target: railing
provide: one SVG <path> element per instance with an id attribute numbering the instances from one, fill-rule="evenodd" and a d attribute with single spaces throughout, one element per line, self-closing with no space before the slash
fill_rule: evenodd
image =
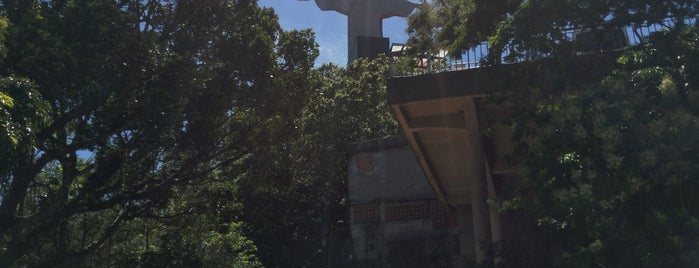
<path id="1" fill-rule="evenodd" d="M 432 55 L 416 57 L 408 60 L 413 66 L 398 66 L 394 63 L 401 59 L 405 60 L 405 45 L 395 44 L 391 51 L 392 66 L 391 70 L 392 76 L 408 76 L 425 74 L 479 68 L 483 66 L 489 52 L 488 42 L 483 42 L 471 48 L 461 51 L 461 55 L 451 55 L 443 51 Z M 591 37 L 597 33 L 589 29 L 584 30 L 576 29 L 567 29 L 562 31 L 565 40 L 577 45 L 580 53 L 593 53 L 599 51 L 612 49 L 617 50 L 647 42 L 650 36 L 656 32 L 669 29 L 675 24 L 673 19 L 669 18 L 658 23 L 648 24 L 637 24 L 615 29 L 602 40 Z M 510 55 L 506 52 L 501 55 L 503 62 L 513 63 L 527 61 L 526 57 L 504 60 Z M 685 25 L 696 25 L 698 16 L 684 20 Z"/>

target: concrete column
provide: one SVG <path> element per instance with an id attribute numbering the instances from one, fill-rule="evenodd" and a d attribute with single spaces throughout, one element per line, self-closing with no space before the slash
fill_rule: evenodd
<path id="1" fill-rule="evenodd" d="M 489 204 L 490 220 L 492 240 L 493 243 L 498 243 L 503 240 L 501 219 L 498 207 L 494 204 Z M 490 167 L 487 159 L 484 154 L 485 171 L 487 184 L 487 191 L 489 199 L 497 199 L 497 194 L 495 190 L 494 182 L 490 171 Z M 500 257 L 496 256 L 494 260 L 496 264 L 501 262 L 504 260 Z"/>
<path id="2" fill-rule="evenodd" d="M 470 181 L 471 207 L 473 218 L 473 225 L 475 245 L 476 261 L 479 263 L 487 263 L 491 261 L 486 251 L 482 246 L 492 243 L 491 232 L 489 207 L 487 203 L 488 194 L 487 190 L 486 179 L 485 164 L 483 160 L 482 138 L 480 134 L 475 99 L 469 97 L 464 103 L 464 115 L 468 132 L 467 136 L 468 146 L 467 159 L 465 164 L 470 168 L 466 175 L 466 179 Z"/>
<path id="3" fill-rule="evenodd" d="M 473 215 L 473 223 L 475 243 L 476 261 L 479 263 L 484 263 L 489 261 L 489 258 L 483 248 L 483 245 L 487 245 L 491 243 L 491 236 L 490 219 L 489 208 L 487 202 L 487 195 L 485 185 L 482 181 L 483 177 L 477 177 L 472 180 L 477 180 L 482 182 L 472 184 L 471 197 L 471 208 Z"/>

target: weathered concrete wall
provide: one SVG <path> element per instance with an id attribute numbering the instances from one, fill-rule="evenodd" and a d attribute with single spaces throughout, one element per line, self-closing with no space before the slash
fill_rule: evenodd
<path id="1" fill-rule="evenodd" d="M 350 215 L 350 229 L 353 253 L 351 257 L 353 267 L 463 267 L 463 256 L 458 233 L 459 218 L 455 212 L 449 211 L 438 202 L 424 174 L 407 142 L 400 136 L 354 144 L 349 151 L 348 183 Z M 470 243 L 465 250 L 473 250 Z"/>
<path id="2" fill-rule="evenodd" d="M 354 260 L 373 260 L 376 266 L 360 266 L 364 267 L 462 267 L 456 264 L 461 263 L 460 244 L 458 232 L 458 222 L 457 215 L 447 212 L 435 199 L 426 201 L 408 201 L 384 203 L 377 203 L 351 206 L 351 213 L 352 222 L 350 226 Z M 470 242 L 465 249 L 473 250 Z"/>
<path id="3" fill-rule="evenodd" d="M 407 200 L 422 200 L 435 199 L 435 196 L 429 184 L 412 151 L 405 140 L 401 137 L 391 137 L 354 145 L 350 150 L 351 155 L 349 163 L 348 180 L 349 202 L 353 204 Z"/>

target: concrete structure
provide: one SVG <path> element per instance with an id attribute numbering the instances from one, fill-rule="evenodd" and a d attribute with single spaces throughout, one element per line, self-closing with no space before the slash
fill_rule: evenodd
<path id="1" fill-rule="evenodd" d="M 476 260 L 481 263 L 487 259 L 486 252 L 481 245 L 498 241 L 502 238 L 501 222 L 496 208 L 488 206 L 487 198 L 496 198 L 493 178 L 494 174 L 508 174 L 511 170 L 501 158 L 488 159 L 482 142 L 478 110 L 484 109 L 478 99 L 483 95 L 475 93 L 447 98 L 429 99 L 417 102 L 394 104 L 392 108 L 412 147 L 415 151 L 422 167 L 438 199 L 454 209 L 460 214 L 470 210 L 473 214 L 472 223 L 459 226 L 460 240 L 464 243 L 472 243 L 476 251 Z M 494 143 L 499 145 L 494 156 L 506 155 L 510 149 L 507 129 L 496 126 Z M 475 237 L 470 237 L 469 232 L 474 232 Z"/>
<path id="2" fill-rule="evenodd" d="M 480 263 L 491 263 L 496 260 L 483 248 L 489 245 L 522 239 L 522 233 L 517 231 L 516 219 L 500 215 L 498 208 L 487 200 L 510 195 L 505 189 L 516 179 L 516 168 L 507 164 L 506 158 L 513 150 L 512 129 L 500 122 L 512 116 L 512 108 L 507 102 L 496 104 L 485 102 L 484 97 L 496 86 L 494 74 L 515 76 L 520 68 L 530 68 L 527 62 L 514 64 L 416 76 L 396 77 L 388 80 L 388 102 L 423 170 L 438 200 L 461 215 L 472 214 L 471 223 L 467 220 L 459 221 L 458 231 L 460 243 L 472 243 L 475 250 L 476 261 Z M 615 57 L 608 54 L 580 55 L 573 66 L 588 66 L 575 68 L 578 76 L 599 79 L 607 71 L 599 66 L 612 67 Z M 486 129 L 488 133 L 487 137 L 481 132 Z M 462 250 L 462 254 L 469 253 Z"/>
<path id="3" fill-rule="evenodd" d="M 352 248 L 348 267 L 462 267 L 466 258 L 460 254 L 461 250 L 473 252 L 472 244 L 467 244 L 467 249 L 461 249 L 457 234 L 458 216 L 438 201 L 406 140 L 402 137 L 391 137 L 354 144 L 349 151 L 349 169 L 348 180 L 350 219 L 350 232 Z M 465 212 L 465 218 L 471 217 Z"/>
<path id="4" fill-rule="evenodd" d="M 345 236 L 349 241 L 346 252 L 351 258 L 346 267 L 470 267 L 469 264 L 498 262 L 497 256 L 490 255 L 488 246 L 529 239 L 515 218 L 500 214 L 497 207 L 488 202 L 489 199 L 507 198 L 510 194 L 507 189 L 516 179 L 516 168 L 509 165 L 505 158 L 512 150 L 511 129 L 499 122 L 511 116 L 513 108 L 505 102 L 497 105 L 483 101 L 494 85 L 492 75 L 518 71 L 518 68 L 529 68 L 526 62 L 512 65 L 480 68 L 434 74 L 390 78 L 388 85 L 388 102 L 405 136 L 380 139 L 354 144 L 349 151 L 348 198 L 350 224 Z M 577 66 L 613 66 L 614 57 L 607 55 L 587 55 L 579 57 Z M 608 70 L 578 68 L 580 75 L 594 79 Z M 596 65 L 584 61 L 609 62 Z M 487 139 L 481 132 L 488 128 Z"/>
<path id="5" fill-rule="evenodd" d="M 356 144 L 350 151 L 348 187 L 351 224 L 346 236 L 350 241 L 347 252 L 352 257 L 348 267 L 465 267 L 470 263 L 494 264 L 499 258 L 491 255 L 490 246 L 531 239 L 517 222 L 517 218 L 501 215 L 496 205 L 488 200 L 509 197 L 508 187 L 518 178 L 516 168 L 507 164 L 506 157 L 513 151 L 512 130 L 500 122 L 511 117 L 514 109 L 507 102 L 496 104 L 486 102 L 484 98 L 496 86 L 507 86 L 493 82 L 504 77 L 514 77 L 523 69 L 532 68 L 530 61 L 482 68 L 480 61 L 487 53 L 487 45 L 481 44 L 440 68 L 430 68 L 430 60 L 416 59 L 417 65 L 431 74 L 390 78 L 388 85 L 388 103 L 404 134 L 405 139 L 395 137 Z M 580 78 L 599 81 L 613 67 L 619 48 L 631 44 L 620 29 L 599 40 L 587 36 L 585 31 L 570 32 L 572 40 L 577 40 L 578 56 L 569 63 L 575 67 L 571 74 Z M 372 20 L 359 26 L 350 22 L 382 17 L 388 6 L 399 6 L 398 2 L 404 2 L 405 8 L 400 10 L 407 16 L 413 8 L 406 0 L 385 1 L 384 9 L 372 10 L 368 3 L 381 7 L 380 1 L 362 0 L 333 1 L 329 0 L 315 0 L 322 10 L 335 10 L 348 16 L 351 45 L 358 36 L 380 37 L 380 24 L 369 26 Z M 403 51 L 403 47 L 397 46 L 390 52 L 397 56 Z M 365 13 L 361 18 L 351 12 Z M 354 55 L 350 44 L 350 59 Z"/>
<path id="6" fill-rule="evenodd" d="M 496 104 L 485 101 L 485 97 L 497 87 L 507 87 L 507 77 L 516 77 L 524 70 L 533 68 L 532 64 L 546 64 L 547 59 L 540 59 L 537 63 L 525 62 L 485 67 L 478 64 L 463 64 L 464 69 L 456 71 L 434 70 L 418 61 L 418 65 L 429 72 L 444 71 L 439 73 L 391 78 L 388 83 L 388 103 L 403 132 L 410 150 L 404 145 L 386 146 L 385 141 L 373 141 L 373 149 L 354 153 L 351 158 L 349 191 L 351 210 L 351 237 L 354 257 L 367 267 L 467 267 L 471 260 L 478 263 L 491 264 L 499 262 L 498 256 L 493 256 L 488 247 L 513 245 L 531 238 L 516 217 L 500 214 L 499 209 L 491 200 L 509 197 L 508 189 L 518 177 L 516 167 L 509 165 L 505 158 L 513 151 L 512 129 L 501 122 L 513 116 L 513 107 L 508 101 Z M 619 47 L 628 44 L 628 40 L 614 36 L 623 37 L 623 32 L 604 38 L 603 42 L 585 40 L 583 30 L 576 34 L 580 52 L 570 63 L 570 74 L 582 80 L 598 81 L 614 67 Z M 447 230 L 428 232 L 425 226 L 429 226 L 428 215 L 432 215 L 432 229 L 439 225 L 433 209 L 430 214 L 424 211 L 437 208 L 455 219 Z M 458 251 L 435 250 L 423 245 L 438 245 Z M 410 256 L 410 262 L 394 263 L 395 258 Z M 436 264 L 435 260 L 449 260 L 445 263 Z M 474 58 L 479 59 L 485 54 L 474 54 Z M 409 161 L 411 153 L 418 161 Z M 431 196 L 422 187 L 431 188 Z M 420 178 L 426 180 L 428 184 L 418 182 Z"/>
<path id="7" fill-rule="evenodd" d="M 388 52 L 388 40 L 383 35 L 382 20 L 393 16 L 406 17 L 419 5 L 406 0 L 315 0 L 317 6 L 323 11 L 334 10 L 348 17 L 348 61 L 350 62 L 359 57 L 374 57 L 376 52 Z"/>

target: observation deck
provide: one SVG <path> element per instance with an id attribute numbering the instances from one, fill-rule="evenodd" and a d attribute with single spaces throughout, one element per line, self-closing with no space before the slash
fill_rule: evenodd
<path id="1" fill-rule="evenodd" d="M 569 42 L 581 54 L 597 53 L 602 51 L 621 50 L 647 42 L 654 33 L 668 29 L 675 25 L 674 19 L 668 18 L 658 23 L 648 24 L 636 24 L 608 29 L 601 27 L 595 30 L 590 28 L 582 29 L 569 28 L 561 31 L 563 38 L 555 42 Z M 411 76 L 479 68 L 487 66 L 486 60 L 489 55 L 490 49 L 487 42 L 483 42 L 475 46 L 463 50 L 457 55 L 451 54 L 443 50 L 431 55 L 424 55 L 414 58 L 412 66 L 402 68 L 393 68 L 397 65 L 392 63 L 392 77 Z M 392 44 L 390 51 L 390 57 L 394 63 L 400 58 L 406 56 L 407 46 L 403 44 Z M 501 62 L 509 64 L 533 60 L 531 56 L 512 57 L 505 51 L 500 58 Z M 696 25 L 698 16 L 684 20 L 685 25 Z M 595 37 L 599 34 L 603 34 L 602 41 Z M 538 55 L 537 58 L 547 57 L 545 55 Z"/>
<path id="2" fill-rule="evenodd" d="M 508 87 L 497 81 L 509 75 L 513 76 L 524 68 L 533 68 L 537 64 L 554 59 L 545 55 L 516 57 L 506 54 L 500 55 L 501 64 L 493 65 L 485 64 L 490 50 L 485 42 L 464 51 L 459 55 L 450 55 L 444 51 L 432 55 L 412 58 L 413 66 L 401 70 L 392 65 L 392 77 L 388 82 L 387 91 L 388 103 L 420 165 L 437 197 L 446 207 L 463 214 L 473 213 L 472 222 L 459 222 L 461 244 L 471 241 L 488 241 L 497 242 L 511 236 L 511 228 L 517 219 L 508 219 L 499 213 L 497 207 L 490 200 L 509 195 L 503 188 L 517 178 L 517 167 L 510 165 L 505 158 L 513 151 L 512 128 L 501 123 L 505 119 L 512 117 L 514 110 L 512 103 L 505 102 L 497 105 L 483 100 L 498 87 Z M 669 19 L 660 23 L 648 25 L 634 25 L 623 28 L 613 28 L 600 40 L 594 37 L 599 31 L 570 29 L 563 31 L 564 42 L 570 42 L 576 50 L 569 72 L 584 79 L 600 79 L 616 66 L 616 59 L 624 49 L 646 42 L 654 33 L 671 27 L 673 20 Z M 405 45 L 395 44 L 391 50 L 391 60 L 405 59 Z M 695 17 L 684 22 L 689 25 L 697 25 Z M 483 258 L 485 252 L 476 252 L 477 258 Z M 471 229 L 474 237 L 466 237 Z M 484 129 L 488 137 L 484 138 Z"/>

